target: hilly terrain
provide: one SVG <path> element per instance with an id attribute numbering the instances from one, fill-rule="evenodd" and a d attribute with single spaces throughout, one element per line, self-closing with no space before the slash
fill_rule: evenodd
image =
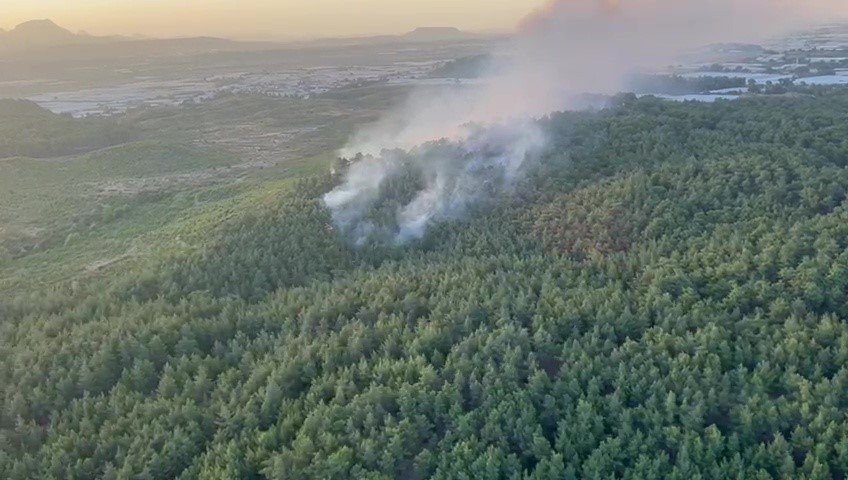
<path id="1" fill-rule="evenodd" d="M 0 31 L 0 50 L 25 49 L 33 49 L 58 46 L 81 45 L 88 45 L 116 41 L 127 40 L 122 37 L 97 37 L 82 33 L 76 34 L 59 26 L 47 18 L 43 20 L 34 20 L 23 23 L 8 31 Z"/>
<path id="2" fill-rule="evenodd" d="M 74 33 L 48 19 L 26 21 L 7 31 L 0 28 L 0 53 L 12 53 L 24 51 L 41 50 L 52 47 L 64 49 L 71 47 L 71 51 L 86 50 L 100 51 L 105 47 L 120 47 L 129 51 L 140 48 L 153 48 L 158 45 L 165 44 L 180 48 L 205 48 L 211 50 L 220 49 L 231 50 L 235 49 L 246 50 L 280 48 L 287 42 L 257 42 L 247 41 L 241 42 L 211 37 L 196 37 L 165 39 L 156 39 L 137 36 L 132 37 L 118 36 L 93 36 L 84 32 Z M 420 27 L 402 35 L 383 35 L 379 36 L 301 41 L 295 43 L 317 45 L 355 43 L 360 44 L 411 42 L 444 42 L 468 40 L 483 40 L 485 36 L 467 33 L 453 27 Z"/>
<path id="3" fill-rule="evenodd" d="M 418 41 L 438 41 L 464 39 L 469 39 L 474 37 L 474 35 L 464 32 L 457 28 L 453 27 L 419 27 L 404 35 L 403 38 L 407 40 Z"/>
<path id="4" fill-rule="evenodd" d="M 20 228 L 0 256 L 0 478 L 16 479 L 471 479 L 846 479 L 848 471 L 848 231 L 848 92 L 819 88 L 792 95 L 753 96 L 708 104 L 619 95 L 604 110 L 555 113 L 537 122 L 551 143 L 511 194 L 431 229 L 424 238 L 403 246 L 374 242 L 356 247 L 338 231 L 320 198 L 338 184 L 349 165 L 332 157 L 355 126 L 375 117 L 354 105 L 388 105 L 395 100 L 388 91 L 365 88 L 320 97 L 320 104 L 296 99 L 224 98 L 188 108 L 131 112 L 113 120 L 114 136 L 97 137 L 98 120 L 54 117 L 27 104 L 13 104 L 21 112 L 2 121 L 7 154 L 0 161 L 0 210 Z M 215 140 L 234 117 L 248 119 L 315 121 L 315 131 L 299 136 L 280 164 L 238 168 L 251 154 Z M 409 167 L 386 184 L 368 218 L 381 223 L 421 187 L 421 171 Z M 53 128 L 67 131 L 73 142 L 53 143 Z M 94 189 L 68 189 L 87 174 Z"/>
<path id="5" fill-rule="evenodd" d="M 240 50 L 267 49 L 269 44 L 258 42 L 238 42 L 212 37 L 195 37 L 164 39 L 118 36 L 94 36 L 84 32 L 74 33 L 48 19 L 25 22 L 8 31 L 0 30 L 0 55 L 15 60 L 22 58 L 37 65 L 55 63 L 68 57 L 72 61 L 98 59 L 102 60 L 123 56 L 154 55 L 178 55 L 182 54 L 214 51 L 218 49 L 229 50 Z"/>

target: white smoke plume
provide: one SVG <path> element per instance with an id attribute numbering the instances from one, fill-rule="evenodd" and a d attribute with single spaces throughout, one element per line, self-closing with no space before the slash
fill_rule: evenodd
<path id="1" fill-rule="evenodd" d="M 376 238 L 399 244 L 423 237 L 428 226 L 434 222 L 462 217 L 471 207 L 482 204 L 510 190 L 521 174 L 527 158 L 536 154 L 546 143 L 540 128 L 531 121 L 514 121 L 507 124 L 489 125 L 476 129 L 470 126 L 460 142 L 430 142 L 408 149 L 384 150 L 375 155 L 359 156 L 349 169 L 344 183 L 324 197 L 324 202 L 332 211 L 335 224 L 359 245 Z M 386 232 L 386 225 L 379 225 L 367 215 L 380 201 L 384 189 L 392 180 L 402 176 L 404 172 L 410 172 L 420 178 L 414 197 L 396 209 L 393 230 Z"/>
<path id="2" fill-rule="evenodd" d="M 462 216 L 472 205 L 508 191 L 522 172 L 526 159 L 540 153 L 545 147 L 545 137 L 531 120 L 554 111 L 575 107 L 575 97 L 582 93 L 617 93 L 630 73 L 643 69 L 654 69 L 670 64 L 680 52 L 712 43 L 756 40 L 793 28 L 843 19 L 848 13 L 848 0 L 557 0 L 522 21 L 494 76 L 476 86 L 437 90 L 424 88 L 413 93 L 403 105 L 373 125 L 359 132 L 340 153 L 344 158 L 360 158 L 351 165 L 342 184 L 323 198 L 337 226 L 360 244 L 384 230 L 367 217 L 369 210 L 380 201 L 383 185 L 405 164 L 421 171 L 424 183 L 414 198 L 396 210 L 396 225 L 389 235 L 398 243 L 422 237 L 431 223 Z M 440 139 L 460 146 L 454 149 L 430 148 Z"/>

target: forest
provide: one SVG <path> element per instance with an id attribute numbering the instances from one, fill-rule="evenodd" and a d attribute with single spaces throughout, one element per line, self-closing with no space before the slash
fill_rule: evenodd
<path id="1" fill-rule="evenodd" d="M 551 143 L 511 194 L 455 220 L 436 224 L 423 239 L 401 246 L 379 243 L 356 246 L 339 234 L 320 198 L 340 182 L 345 168 L 308 170 L 260 188 L 169 235 L 189 246 L 156 249 L 122 269 L 0 294 L 0 479 L 478 479 L 848 479 L 848 187 L 848 92 L 818 88 L 802 94 L 755 96 L 709 104 L 620 95 L 604 110 L 556 113 L 538 121 Z M 376 219 L 420 185 L 414 170 L 385 186 Z M 86 124 L 69 144 L 89 146 Z M 40 152 L 25 141 L 6 150 Z"/>
<path id="2" fill-rule="evenodd" d="M 690 78 L 677 75 L 647 75 L 643 74 L 631 76 L 628 83 L 630 89 L 634 92 L 642 94 L 650 94 L 655 93 L 673 95 L 681 95 L 714 91 L 718 90 L 738 88 L 744 90 L 748 87 L 745 78 L 707 76 Z"/>

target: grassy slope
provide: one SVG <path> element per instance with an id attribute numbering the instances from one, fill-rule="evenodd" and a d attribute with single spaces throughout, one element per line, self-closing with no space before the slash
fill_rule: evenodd
<path id="1" fill-rule="evenodd" d="M 76 157 L 53 160 L 40 160 L 21 158 L 0 160 L 0 190 L 3 194 L 0 203 L 0 244 L 5 247 L 4 261 L 0 266 L 0 284 L 14 283 L 16 279 L 29 281 L 48 273 L 42 281 L 52 281 L 50 271 L 62 272 L 67 267 L 90 266 L 98 262 L 106 262 L 126 251 L 137 237 L 173 220 L 175 215 L 198 202 L 197 198 L 214 197 L 215 192 L 187 192 L 186 187 L 194 172 L 235 164 L 237 159 L 224 153 L 180 146 L 142 142 L 115 147 Z"/>
<path id="2" fill-rule="evenodd" d="M 337 150 L 355 127 L 372 119 L 399 98 L 403 90 L 363 88 L 311 100 L 254 96 L 226 96 L 205 104 L 186 108 L 145 109 L 130 113 L 119 122 L 136 132 L 140 140 L 70 156 L 40 159 L 21 157 L 0 159 L 0 292 L 7 294 L 74 280 L 86 280 L 117 268 L 124 269 L 144 259 L 186 246 L 186 237 L 194 237 L 194 244 L 203 244 L 203 236 L 190 234 L 222 220 L 214 217 L 224 210 L 249 209 L 255 198 L 277 190 L 290 179 L 327 172 Z M 27 102 L 14 102 L 18 109 L 23 109 L 26 117 L 7 115 L 6 132 L 19 131 L 26 125 L 41 125 L 38 131 L 89 129 L 91 122 L 53 115 Z"/>
<path id="3" fill-rule="evenodd" d="M 122 122 L 117 122 L 104 119 L 94 119 L 76 120 L 69 117 L 57 115 L 47 111 L 28 101 L 0 99 L 0 158 L 15 156 L 48 157 L 81 153 L 128 141 L 135 136 L 135 132 Z"/>

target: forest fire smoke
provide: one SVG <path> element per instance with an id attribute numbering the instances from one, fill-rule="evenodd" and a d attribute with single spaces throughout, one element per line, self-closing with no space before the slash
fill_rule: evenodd
<path id="1" fill-rule="evenodd" d="M 614 93 L 620 91 L 627 76 L 634 71 L 669 65 L 681 51 L 711 43 L 755 40 L 796 26 L 833 19 L 847 12 L 845 2 L 833 0 L 718 0 L 707 2 L 699 0 L 557 0 L 522 21 L 497 74 L 476 87 L 441 90 L 419 89 L 400 107 L 353 137 L 340 154 L 346 158 L 360 158 L 351 164 L 343 183 L 323 198 L 337 226 L 357 243 L 364 243 L 374 235 L 391 236 L 397 244 L 422 237 L 431 223 L 462 216 L 471 206 L 507 192 L 522 173 L 526 159 L 545 149 L 545 137 L 531 120 L 554 111 L 575 107 L 574 100 L 580 93 Z M 396 210 L 394 226 L 379 226 L 367 216 L 383 196 L 383 184 L 399 171 L 399 157 L 422 173 L 422 184 L 414 197 Z M 440 140 L 458 144 L 456 149 L 435 148 Z"/>

